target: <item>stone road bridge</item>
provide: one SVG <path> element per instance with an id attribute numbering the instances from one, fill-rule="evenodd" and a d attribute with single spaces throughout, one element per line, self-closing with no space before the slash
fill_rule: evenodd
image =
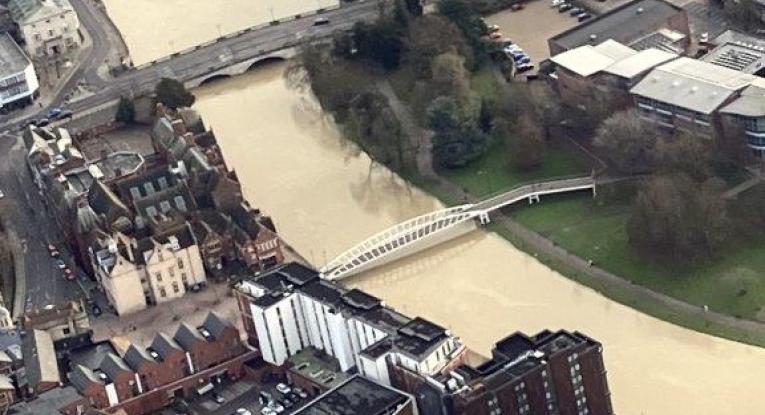
<path id="1" fill-rule="evenodd" d="M 489 224 L 491 212 L 526 199 L 530 203 L 539 202 L 541 196 L 553 194 L 575 192 L 586 190 L 592 191 L 594 196 L 596 189 L 596 179 L 591 176 L 537 182 L 520 186 L 496 195 L 474 204 L 467 204 L 448 208 L 429 213 L 403 222 L 381 232 L 367 239 L 346 251 L 325 265 L 321 270 L 322 276 L 330 280 L 339 280 L 392 262 L 425 250 L 460 236 L 477 228 L 479 224 Z"/>

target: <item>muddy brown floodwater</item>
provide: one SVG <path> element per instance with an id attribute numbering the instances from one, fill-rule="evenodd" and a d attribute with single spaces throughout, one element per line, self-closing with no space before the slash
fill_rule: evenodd
<path id="1" fill-rule="evenodd" d="M 479 231 L 435 249 L 349 280 L 347 285 L 365 289 L 406 313 L 421 315 L 454 330 L 472 348 L 487 355 L 494 341 L 518 329 L 532 333 L 549 327 L 583 331 L 602 342 L 616 413 L 632 415 L 745 414 L 762 413 L 765 403 L 762 385 L 765 380 L 765 350 L 698 333 L 660 321 L 617 303 L 554 272 L 492 233 Z M 311 94 L 288 88 L 282 76 L 284 65 L 271 65 L 234 79 L 221 81 L 197 90 L 197 108 L 216 134 L 229 163 L 237 170 L 248 199 L 274 217 L 282 236 L 317 266 L 367 237 L 398 222 L 437 208 L 439 203 L 380 166 L 374 168 L 368 156 L 343 140 L 334 124 L 324 115 Z"/>
<path id="2" fill-rule="evenodd" d="M 243 29 L 275 20 L 315 11 L 319 8 L 329 8 L 338 5 L 340 0 L 103 0 L 109 15 L 119 29 L 130 51 L 134 64 L 139 65 Z"/>

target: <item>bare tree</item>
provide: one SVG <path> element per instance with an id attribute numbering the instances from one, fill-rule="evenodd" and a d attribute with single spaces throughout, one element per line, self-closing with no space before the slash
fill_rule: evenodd
<path id="1" fill-rule="evenodd" d="M 619 170 L 630 174 L 634 173 L 650 171 L 654 164 L 654 153 L 658 132 L 652 127 L 642 121 L 633 110 L 615 113 L 605 120 L 597 130 L 594 142 L 597 149 L 606 157 L 613 161 Z"/>

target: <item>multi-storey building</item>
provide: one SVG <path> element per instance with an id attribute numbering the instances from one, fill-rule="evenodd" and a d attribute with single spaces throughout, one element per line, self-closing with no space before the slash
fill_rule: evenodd
<path id="1" fill-rule="evenodd" d="M 419 413 L 415 400 L 411 395 L 357 375 L 346 380 L 330 390 L 319 396 L 295 412 L 296 415 L 352 414 L 377 415 L 418 415 Z"/>
<path id="2" fill-rule="evenodd" d="M 494 415 L 498 414 L 517 415 L 533 414 L 540 415 L 609 415 L 613 413 L 602 355 L 602 346 L 594 340 L 580 333 L 543 331 L 532 337 L 516 333 L 498 342 L 492 352 L 492 359 L 478 366 L 463 365 L 453 370 L 420 381 L 415 388 L 421 412 L 436 415 Z M 394 386 L 401 380 L 410 385 L 406 380 L 412 376 L 404 369 L 396 366 Z"/>
<path id="3" fill-rule="evenodd" d="M 380 300 L 358 290 L 346 290 L 331 282 L 321 279 L 316 271 L 294 262 L 258 276 L 239 283 L 238 293 L 250 341 L 258 345 L 266 362 L 280 366 L 291 356 L 308 347 L 314 347 L 337 359 L 342 371 L 355 367 L 360 374 L 386 384 L 390 384 L 388 363 L 393 362 L 419 374 L 427 375 L 437 373 L 462 355 L 466 348 L 459 340 L 443 328 L 421 318 L 409 318 L 384 305 Z"/>
<path id="4" fill-rule="evenodd" d="M 742 91 L 740 97 L 720 109 L 723 133 L 726 137 L 735 136 L 743 132 L 746 138 L 746 144 L 749 148 L 753 157 L 759 160 L 765 160 L 765 80 L 758 78 Z"/>
<path id="5" fill-rule="evenodd" d="M 12 18 L 17 24 L 26 44 L 27 53 L 34 58 L 53 57 L 64 54 L 78 48 L 81 43 L 81 37 L 79 33 L 80 23 L 76 12 L 68 0 L 11 0 L 8 7 Z"/>
<path id="6" fill-rule="evenodd" d="M 38 94 L 39 84 L 36 73 L 31 61 L 9 34 L 5 33 L 0 36 L 0 59 L 4 64 L 0 70 L 0 109 L 7 109 L 29 105 Z"/>

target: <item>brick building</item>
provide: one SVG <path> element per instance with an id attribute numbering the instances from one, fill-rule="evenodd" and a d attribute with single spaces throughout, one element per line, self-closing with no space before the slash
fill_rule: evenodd
<path id="1" fill-rule="evenodd" d="M 602 356 L 602 346 L 594 340 L 580 333 L 544 331 L 530 337 L 520 333 L 516 333 L 498 342 L 492 352 L 492 359 L 478 366 L 463 365 L 428 380 L 422 380 L 414 391 L 422 412 L 435 415 L 486 415 L 503 414 L 612 415 L 613 411 Z M 395 379 L 399 379 L 404 368 L 397 367 Z M 399 387 L 395 381 L 393 387 Z"/>

